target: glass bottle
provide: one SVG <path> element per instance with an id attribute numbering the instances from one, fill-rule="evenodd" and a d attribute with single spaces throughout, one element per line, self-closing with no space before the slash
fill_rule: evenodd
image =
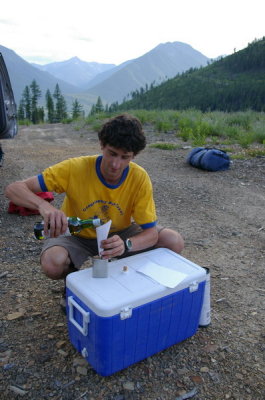
<path id="1" fill-rule="evenodd" d="M 102 221 L 98 218 L 89 219 L 85 219 L 83 220 L 77 217 L 69 217 L 67 218 L 68 222 L 68 230 L 62 235 L 65 236 L 69 236 L 73 234 L 73 235 L 80 232 L 82 230 L 88 228 L 96 228 L 96 227 L 101 225 Z M 45 238 L 44 231 L 44 222 L 36 222 L 34 225 L 34 234 L 36 239 L 40 240 Z"/>

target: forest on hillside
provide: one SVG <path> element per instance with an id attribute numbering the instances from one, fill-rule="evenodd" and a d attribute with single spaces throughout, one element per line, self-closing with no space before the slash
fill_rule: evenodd
<path id="1" fill-rule="evenodd" d="M 246 48 L 231 55 L 220 59 L 205 67 L 197 69 L 191 69 L 182 74 L 175 77 L 158 86 L 147 89 L 142 88 L 131 93 L 131 100 L 125 101 L 121 104 L 115 107 L 120 110 L 137 109 L 144 109 L 148 110 L 157 109 L 184 109 L 195 108 L 204 112 L 217 110 L 230 112 L 233 111 L 242 111 L 250 109 L 257 111 L 265 111 L 265 36 L 263 39 L 252 42 Z"/>

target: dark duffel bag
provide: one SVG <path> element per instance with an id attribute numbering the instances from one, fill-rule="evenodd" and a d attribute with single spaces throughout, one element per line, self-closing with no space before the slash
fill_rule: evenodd
<path id="1" fill-rule="evenodd" d="M 222 171 L 227 170 L 230 166 L 230 159 L 225 151 L 213 148 L 208 148 L 198 147 L 191 150 L 187 157 L 187 162 L 194 167 L 209 171 Z"/>

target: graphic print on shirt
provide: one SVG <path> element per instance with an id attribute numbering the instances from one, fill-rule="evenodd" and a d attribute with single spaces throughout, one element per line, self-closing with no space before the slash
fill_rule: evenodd
<path id="1" fill-rule="evenodd" d="M 104 223 L 108 222 L 109 220 L 113 218 L 113 214 L 115 214 L 118 219 L 119 216 L 122 217 L 125 215 L 118 203 L 115 203 L 111 201 L 101 200 L 97 200 L 85 206 L 82 211 L 85 212 L 91 212 L 93 209 L 93 218 L 100 218 L 103 222 Z M 111 231 L 116 229 L 115 223 L 111 225 Z"/>

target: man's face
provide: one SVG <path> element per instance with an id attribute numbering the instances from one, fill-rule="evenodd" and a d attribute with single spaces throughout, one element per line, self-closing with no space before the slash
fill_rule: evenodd
<path id="1" fill-rule="evenodd" d="M 102 152 L 102 156 L 103 154 L 101 165 L 101 172 L 104 178 L 108 183 L 113 184 L 117 184 L 119 181 L 125 168 L 127 167 L 130 162 L 134 157 L 134 152 L 128 152 L 122 149 L 118 149 L 113 147 L 109 145 L 104 146 L 106 147 L 101 146 Z"/>

